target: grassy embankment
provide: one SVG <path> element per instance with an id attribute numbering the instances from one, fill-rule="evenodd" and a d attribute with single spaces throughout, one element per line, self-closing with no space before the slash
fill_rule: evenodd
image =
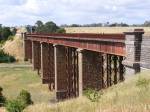
<path id="1" fill-rule="evenodd" d="M 35 103 L 47 102 L 47 104 L 52 96 L 53 96 L 51 92 L 49 92 L 47 85 L 43 85 L 41 82 L 41 78 L 37 75 L 37 72 L 32 70 L 32 68 L 22 67 L 21 68 L 17 67 L 17 68 L 10 67 L 8 68 L 0 68 L 0 86 L 3 87 L 4 90 L 3 93 L 8 99 L 14 99 L 19 93 L 22 89 L 28 90 L 31 94 L 34 102 Z M 1 66 L 5 66 L 8 64 L 0 64 Z M 19 65 L 21 64 L 16 64 Z"/>
<path id="2" fill-rule="evenodd" d="M 27 112 L 150 112 L 150 71 L 145 71 L 140 74 L 136 76 L 132 77 L 131 77 L 124 82 L 117 85 L 111 87 L 105 90 L 104 90 L 103 94 L 100 99 L 99 102 L 92 102 L 88 100 L 88 99 L 84 97 L 76 99 L 69 100 L 64 102 L 62 102 L 55 104 L 52 105 L 52 104 L 43 103 L 34 105 L 29 107 L 24 111 Z"/>
<path id="3" fill-rule="evenodd" d="M 35 103 L 33 106 L 29 106 L 25 111 L 26 112 L 150 112 L 150 82 L 146 87 L 144 86 L 140 86 L 143 84 L 137 86 L 137 82 L 140 82 L 143 78 L 149 81 L 150 81 L 150 71 L 146 71 L 136 76 L 132 77 L 131 77 L 124 82 L 117 85 L 111 87 L 103 91 L 103 94 L 100 99 L 99 102 L 92 102 L 85 97 L 70 100 L 62 102 L 55 104 L 49 103 L 50 98 L 53 97 L 53 94 L 49 92 L 47 85 L 43 85 L 41 84 L 41 80 L 37 73 L 30 68 L 0 68 L 0 84 L 4 89 L 4 95 L 9 99 L 15 98 L 22 89 L 26 89 L 27 90 L 31 93 L 32 97 L 32 98 Z"/>

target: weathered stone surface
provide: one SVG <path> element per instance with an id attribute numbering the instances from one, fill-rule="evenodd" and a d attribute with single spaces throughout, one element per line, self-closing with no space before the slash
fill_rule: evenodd
<path id="1" fill-rule="evenodd" d="M 142 39 L 141 50 L 141 54 L 140 63 L 141 67 L 142 67 L 150 69 L 150 37 L 144 37 L 144 35 Z"/>

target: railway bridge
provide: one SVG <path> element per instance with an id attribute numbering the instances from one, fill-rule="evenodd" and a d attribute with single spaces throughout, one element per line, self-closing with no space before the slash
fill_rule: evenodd
<path id="1" fill-rule="evenodd" d="M 91 88 L 96 90 L 100 90 L 111 86 L 125 80 L 125 75 L 130 73 L 131 74 L 135 73 L 140 72 L 141 47 L 142 37 L 145 32 L 141 29 L 136 29 L 133 31 L 127 32 L 120 34 L 90 34 L 85 33 L 65 34 L 39 34 L 35 33 L 29 34 L 23 33 L 22 35 L 24 39 L 24 54 L 25 60 L 29 60 L 33 65 L 33 69 L 38 71 L 38 74 L 41 76 L 43 84 L 48 84 L 50 89 L 55 91 L 56 99 L 60 100 L 62 99 L 71 98 L 75 97 L 82 96 L 84 89 Z"/>

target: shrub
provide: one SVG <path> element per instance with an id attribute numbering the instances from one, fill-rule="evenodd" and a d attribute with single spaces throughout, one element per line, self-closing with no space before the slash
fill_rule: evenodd
<path id="1" fill-rule="evenodd" d="M 0 87 L 0 93 L 4 90 L 2 89 L 4 88 Z"/>
<path id="2" fill-rule="evenodd" d="M 0 63 L 9 63 L 17 61 L 16 60 L 13 56 L 11 56 L 3 51 L 4 50 L 0 50 Z"/>
<path id="3" fill-rule="evenodd" d="M 6 101 L 6 98 L 4 97 L 2 93 L 3 89 L 4 88 L 0 87 L 0 108 L 2 105 L 3 107 Z"/>
<path id="4" fill-rule="evenodd" d="M 33 102 L 31 99 L 31 96 L 29 92 L 25 90 L 22 90 L 17 98 L 19 101 L 23 102 L 24 105 L 27 106 L 34 103 Z"/>
<path id="5" fill-rule="evenodd" d="M 14 40 L 14 36 L 10 35 L 7 40 L 9 40 L 13 41 Z"/>
<path id="6" fill-rule="evenodd" d="M 59 33 L 66 33 L 66 30 L 63 28 L 59 28 L 59 30 L 58 28 L 56 32 Z"/>
<path id="7" fill-rule="evenodd" d="M 11 100 L 7 102 L 5 106 L 6 106 L 6 110 L 9 112 L 22 112 L 28 105 L 33 104 L 33 101 L 31 100 L 31 96 L 29 92 L 25 90 L 22 90 L 19 95 L 15 100 Z"/>
<path id="8" fill-rule="evenodd" d="M 5 106 L 7 111 L 10 112 L 22 112 L 25 107 L 25 104 L 24 106 L 23 102 L 20 101 L 15 99 L 16 100 L 9 100 L 6 104 Z"/>
<path id="9" fill-rule="evenodd" d="M 102 93 L 103 95 L 102 91 L 100 92 L 97 91 L 89 88 L 88 89 L 84 91 L 85 96 L 91 101 L 94 102 L 98 102 L 101 97 Z"/>
<path id="10" fill-rule="evenodd" d="M 147 89 L 150 83 L 150 79 L 142 78 L 140 76 L 136 83 L 136 86 Z"/>

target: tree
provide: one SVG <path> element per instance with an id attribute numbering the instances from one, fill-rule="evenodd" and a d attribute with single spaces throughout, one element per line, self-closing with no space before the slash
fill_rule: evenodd
<path id="1" fill-rule="evenodd" d="M 80 25 L 76 24 L 72 24 L 71 27 L 80 27 Z"/>
<path id="2" fill-rule="evenodd" d="M 36 27 L 42 27 L 43 26 L 43 22 L 39 20 L 35 23 Z"/>
<path id="3" fill-rule="evenodd" d="M 17 31 L 18 30 L 14 27 L 14 29 L 13 27 L 11 31 L 13 36 L 14 35 L 15 35 Z"/>
<path id="4" fill-rule="evenodd" d="M 35 32 L 40 33 L 65 33 L 65 29 L 63 29 L 57 26 L 54 22 L 50 21 L 49 21 L 44 24 L 42 23 L 44 22 L 38 21 L 35 23 L 36 28 L 35 26 Z"/>
<path id="5" fill-rule="evenodd" d="M 63 28 L 59 28 L 59 30 L 58 28 L 56 32 L 59 33 L 66 33 L 66 30 Z"/>
<path id="6" fill-rule="evenodd" d="M 145 21 L 143 25 L 143 26 L 148 27 L 150 26 L 150 21 Z"/>
<path id="7" fill-rule="evenodd" d="M 46 23 L 45 23 L 44 27 L 45 29 L 45 33 L 55 33 L 57 30 L 58 29 L 60 28 L 53 22 L 51 21 Z"/>
<path id="8" fill-rule="evenodd" d="M 3 27 L 1 32 L 1 36 L 3 40 L 7 40 L 10 35 L 12 35 L 12 32 L 11 32 L 9 27 Z"/>
<path id="9" fill-rule="evenodd" d="M 0 87 L 0 108 L 2 105 L 3 107 L 6 101 L 6 98 L 4 97 L 2 93 L 3 89 L 4 88 Z"/>

